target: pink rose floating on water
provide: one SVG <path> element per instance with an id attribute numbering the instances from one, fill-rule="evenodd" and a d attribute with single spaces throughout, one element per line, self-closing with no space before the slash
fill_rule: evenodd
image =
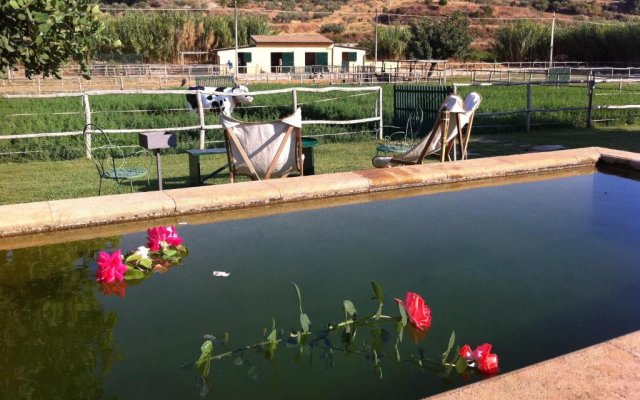
<path id="1" fill-rule="evenodd" d="M 103 251 L 100 252 L 97 259 L 98 268 L 96 272 L 96 280 L 99 282 L 103 282 L 109 284 L 115 282 L 119 282 L 123 280 L 124 274 L 127 270 L 127 266 L 123 263 L 121 251 L 119 249 L 110 254 Z"/>
<path id="2" fill-rule="evenodd" d="M 406 292 L 404 301 L 400 300 L 396 298 L 395 301 L 402 305 L 405 310 L 410 321 L 414 327 L 421 331 L 431 327 L 431 310 L 426 304 L 421 296 L 412 292 Z"/>
<path id="3" fill-rule="evenodd" d="M 161 247 L 164 248 L 167 246 L 177 246 L 182 244 L 182 238 L 179 237 L 176 230 L 174 226 L 162 227 L 164 226 L 156 226 L 147 230 L 147 239 L 148 241 L 147 246 L 154 252 L 159 251 Z"/>
<path id="4" fill-rule="evenodd" d="M 478 346 L 472 351 L 470 346 L 465 344 L 460 350 L 459 355 L 469 363 L 474 363 L 480 372 L 490 375 L 496 374 L 499 372 L 498 363 L 498 356 L 491 353 L 492 345 L 488 343 L 483 344 Z"/>

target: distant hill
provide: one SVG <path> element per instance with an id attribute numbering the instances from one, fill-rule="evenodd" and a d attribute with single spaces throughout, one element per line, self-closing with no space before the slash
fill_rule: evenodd
<path id="1" fill-rule="evenodd" d="M 338 41 L 359 43 L 372 37 L 374 26 L 374 14 L 377 8 L 380 24 L 405 24 L 414 19 L 424 16 L 445 16 L 457 11 L 461 11 L 471 18 L 475 38 L 473 48 L 485 48 L 490 45 L 493 32 L 507 21 L 514 18 L 552 18 L 554 10 L 559 20 L 626 20 L 638 18 L 633 12 L 640 13 L 640 0 L 467 0 L 463 1 L 443 0 L 423 0 L 419 1 L 397 0 L 374 1 L 368 0 L 253 0 L 243 7 L 268 16 L 278 31 L 290 33 L 307 32 L 322 33 Z M 219 3 L 203 0 L 128 0 L 118 1 L 102 0 L 103 8 L 114 7 L 200 9 L 221 12 L 228 10 L 220 7 Z"/>

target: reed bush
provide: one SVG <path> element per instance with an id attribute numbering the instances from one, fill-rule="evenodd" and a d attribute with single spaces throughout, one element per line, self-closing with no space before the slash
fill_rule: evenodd
<path id="1" fill-rule="evenodd" d="M 578 61 L 593 62 L 618 62 L 637 63 L 640 59 L 640 47 L 636 45 L 640 40 L 640 22 L 630 22 L 611 25 L 597 25 L 587 24 L 576 27 L 566 28 L 559 30 L 556 41 L 557 54 L 567 59 Z"/>
<path id="2" fill-rule="evenodd" d="M 110 37 L 121 40 L 122 46 L 119 51 L 125 54 L 142 54 L 147 63 L 178 63 L 180 59 L 179 55 L 181 51 L 200 51 L 207 52 L 217 48 L 230 47 L 234 45 L 234 19 L 230 16 L 213 16 L 201 14 L 177 12 L 139 13 L 131 12 L 106 17 L 104 21 L 107 33 Z M 238 40 L 240 45 L 245 45 L 249 43 L 249 36 L 259 34 L 271 34 L 272 30 L 266 18 L 262 16 L 243 15 L 238 18 Z M 95 56 L 111 53 L 112 48 L 101 48 Z"/>
<path id="3" fill-rule="evenodd" d="M 498 60 L 507 62 L 518 61 L 535 61 L 548 59 L 549 54 L 550 36 L 550 27 L 531 21 L 517 21 L 499 29 L 496 33 L 494 51 Z"/>

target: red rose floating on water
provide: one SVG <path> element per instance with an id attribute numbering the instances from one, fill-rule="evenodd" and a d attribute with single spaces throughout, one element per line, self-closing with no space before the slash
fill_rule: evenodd
<path id="1" fill-rule="evenodd" d="M 498 363 L 498 356 L 491 353 L 492 345 L 488 343 L 485 343 L 477 347 L 472 352 L 470 346 L 465 344 L 460 350 L 459 355 L 469 363 L 474 363 L 480 372 L 491 375 L 495 374 L 499 372 Z"/>
<path id="2" fill-rule="evenodd" d="M 404 301 L 400 300 L 396 298 L 395 301 L 402 305 L 405 310 L 410 321 L 417 329 L 421 331 L 431 327 L 431 310 L 426 304 L 421 296 L 412 292 L 406 292 Z"/>
<path id="3" fill-rule="evenodd" d="M 182 238 L 179 237 L 176 231 L 174 226 L 162 227 L 164 226 L 156 226 L 158 227 L 149 228 L 147 231 L 147 238 L 148 242 L 147 245 L 151 251 L 155 252 L 167 246 L 177 246 L 182 244 Z"/>
<path id="4" fill-rule="evenodd" d="M 127 266 L 123 264 L 121 251 L 119 249 L 110 254 L 103 251 L 100 252 L 97 259 L 98 268 L 96 272 L 96 280 L 99 282 L 103 282 L 109 284 L 115 282 L 119 282 L 123 280 L 124 274 L 127 270 Z"/>

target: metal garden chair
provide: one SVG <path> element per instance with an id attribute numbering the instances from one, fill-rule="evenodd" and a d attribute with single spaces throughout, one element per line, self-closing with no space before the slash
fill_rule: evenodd
<path id="1" fill-rule="evenodd" d="M 90 133 L 103 143 L 96 147 L 90 149 L 91 157 L 96 167 L 100 179 L 98 195 L 101 195 L 102 184 L 103 180 L 110 180 L 116 182 L 118 193 L 120 193 L 120 185 L 128 181 L 130 185 L 130 191 L 133 192 L 133 181 L 137 179 L 142 179 L 146 177 L 148 187 L 150 185 L 149 172 L 154 159 L 151 152 L 139 146 L 118 146 L 111 143 L 106 133 L 92 124 L 87 124 L 84 129 L 85 141 L 87 144 L 86 135 Z"/>
<path id="2" fill-rule="evenodd" d="M 385 144 L 380 144 L 377 148 L 377 152 L 386 154 L 391 153 L 403 153 L 411 149 L 416 142 L 419 136 L 420 130 L 424 120 L 424 114 L 422 109 L 419 107 L 412 111 L 407 119 L 405 126 L 404 131 L 396 131 L 385 137 Z M 393 126 L 387 126 L 391 128 L 399 129 L 401 127 Z"/>

